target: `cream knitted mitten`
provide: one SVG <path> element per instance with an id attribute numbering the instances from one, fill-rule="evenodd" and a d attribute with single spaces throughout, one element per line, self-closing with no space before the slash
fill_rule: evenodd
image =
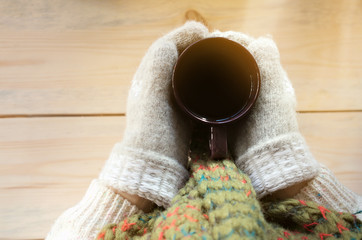
<path id="1" fill-rule="evenodd" d="M 171 200 L 185 183 L 189 176 L 185 168 L 186 164 L 191 130 L 188 122 L 172 103 L 172 96 L 171 79 L 173 68 L 179 54 L 190 44 L 205 37 L 208 32 L 207 28 L 198 22 L 189 22 L 180 28 L 173 31 L 155 42 L 148 50 L 134 76 L 127 103 L 127 124 L 122 143 L 116 144 L 107 162 L 100 175 L 100 179 L 105 181 L 107 185 L 111 186 L 117 190 L 140 196 L 150 200 L 161 206 L 167 207 Z"/>
<path id="2" fill-rule="evenodd" d="M 236 125 L 232 132 L 235 134 L 231 148 L 237 166 L 249 175 L 259 198 L 276 191 L 313 178 L 317 174 L 319 166 L 311 154 L 305 142 L 298 129 L 295 107 L 296 101 L 294 90 L 280 62 L 279 52 L 276 45 L 270 38 L 264 37 L 255 39 L 244 34 L 233 32 L 226 32 L 224 33 L 216 31 L 210 35 L 225 37 L 240 43 L 249 50 L 254 57 L 259 67 L 261 76 L 261 84 L 260 93 L 255 105 L 248 116 Z"/>
<path id="3" fill-rule="evenodd" d="M 144 197 L 166 207 L 172 198 L 188 178 L 188 171 L 184 168 L 187 161 L 188 145 L 190 130 L 188 126 L 173 108 L 170 100 L 171 92 L 171 74 L 173 65 L 181 51 L 191 43 L 204 37 L 207 33 L 207 29 L 201 23 L 189 22 L 175 30 L 157 41 L 151 46 L 138 69 L 134 77 L 128 100 L 127 125 L 123 142 L 116 144 L 98 179 L 93 180 L 82 200 L 59 216 L 48 235 L 46 240 L 63 240 L 94 239 L 101 228 L 108 223 L 120 221 L 124 218 L 139 211 L 135 206 L 115 192 L 114 189 Z"/>

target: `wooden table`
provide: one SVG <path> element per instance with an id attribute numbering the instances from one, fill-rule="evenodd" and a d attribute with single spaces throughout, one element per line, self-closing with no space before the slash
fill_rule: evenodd
<path id="1" fill-rule="evenodd" d="M 212 29 L 243 31 L 254 36 L 271 34 L 280 48 L 282 62 L 295 88 L 297 94 L 300 129 L 316 158 L 333 170 L 341 182 L 356 192 L 362 195 L 362 24 L 362 0 L 296 0 L 292 1 L 282 0 L 175 1 L 157 0 L 120 1 L 34 0 L 2 0 L 0 4 L 0 198 L 0 239 L 43 239 L 53 222 L 60 213 L 80 200 L 91 180 L 96 178 L 114 143 L 121 139 L 125 124 L 125 108 L 127 92 L 133 75 L 143 55 L 152 42 L 172 29 L 181 25 L 188 19 L 196 19 L 204 22 Z"/>

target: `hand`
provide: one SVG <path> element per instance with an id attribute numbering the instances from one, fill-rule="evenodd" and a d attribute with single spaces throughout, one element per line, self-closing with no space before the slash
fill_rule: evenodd
<path id="1" fill-rule="evenodd" d="M 235 158 L 236 165 L 242 170 L 249 175 L 259 198 L 272 193 L 278 190 L 287 188 L 309 180 L 316 176 L 319 166 L 311 154 L 305 142 L 298 129 L 298 125 L 295 111 L 296 101 L 294 90 L 290 81 L 280 62 L 279 50 L 271 38 L 263 37 L 255 39 L 245 34 L 234 32 L 222 32 L 216 31 L 210 35 L 215 36 L 225 37 L 235 41 L 247 48 L 254 57 L 258 65 L 261 76 L 261 84 L 260 93 L 255 105 L 248 116 L 244 119 L 236 124 L 232 130 L 234 134 L 231 149 L 232 154 Z"/>
<path id="2" fill-rule="evenodd" d="M 172 103 L 172 97 L 171 78 L 174 65 L 180 53 L 190 44 L 205 37 L 209 31 L 201 23 L 189 22 L 153 43 L 144 57 L 134 77 L 128 98 L 127 107 L 127 124 L 122 142 L 115 146 L 110 157 L 100 175 L 100 179 L 104 180 L 106 184 L 119 191 L 147 199 L 161 206 L 167 207 L 171 200 L 188 179 L 189 175 L 185 167 L 188 159 L 188 152 L 191 129 L 189 123 Z"/>
<path id="3" fill-rule="evenodd" d="M 173 66 L 181 51 L 191 43 L 205 37 L 207 33 L 206 27 L 199 23 L 189 22 L 183 26 L 173 31 L 155 42 L 150 48 L 143 59 L 134 77 L 128 98 L 127 113 L 127 124 L 123 141 L 115 146 L 98 179 L 93 180 L 82 200 L 73 207 L 65 211 L 56 221 L 46 239 L 50 240 L 67 239 L 94 239 L 100 228 L 107 224 L 118 222 L 125 217 L 137 213 L 140 209 L 148 212 L 153 205 L 153 202 L 161 206 L 167 207 L 170 201 L 188 178 L 188 173 L 185 168 L 187 162 L 189 136 L 191 130 L 189 125 L 175 110 L 171 102 L 171 75 Z"/>

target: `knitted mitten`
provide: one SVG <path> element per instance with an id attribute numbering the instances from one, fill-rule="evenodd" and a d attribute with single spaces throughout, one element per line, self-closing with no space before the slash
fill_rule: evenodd
<path id="1" fill-rule="evenodd" d="M 98 179 L 93 180 L 82 200 L 77 204 L 63 213 L 58 218 L 52 227 L 46 239 L 53 240 L 93 239 L 102 227 L 107 223 L 118 222 L 122 219 L 139 211 L 134 205 L 119 195 L 114 190 L 138 195 L 148 199 L 162 206 L 167 206 L 172 198 L 183 185 L 188 178 L 188 172 L 185 168 L 187 161 L 189 134 L 190 130 L 188 125 L 176 111 L 171 103 L 171 81 L 172 69 L 179 53 L 191 43 L 204 37 L 208 31 L 201 23 L 189 22 L 158 40 L 152 45 L 143 59 L 134 77 L 128 100 L 127 113 L 127 125 L 122 143 L 116 144 L 109 158 Z"/>
<path id="2" fill-rule="evenodd" d="M 305 142 L 298 129 L 295 107 L 296 103 L 295 93 L 286 73 L 281 66 L 279 54 L 278 50 L 274 42 L 269 38 L 263 37 L 255 39 L 244 34 L 233 32 L 223 32 L 216 31 L 210 35 L 225 37 L 240 43 L 249 50 L 254 57 L 259 67 L 261 78 L 261 84 L 260 93 L 255 105 L 248 116 L 235 126 L 231 149 L 233 155 L 237 166 L 248 174 L 251 179 L 258 196 L 260 198 L 277 190 L 286 188 L 295 184 L 301 182 L 311 179 L 317 174 L 319 166 L 311 154 Z"/>
<path id="3" fill-rule="evenodd" d="M 171 80 L 173 68 L 179 53 L 190 44 L 205 37 L 208 28 L 197 22 L 188 22 L 182 27 L 157 40 L 150 48 L 144 57 L 134 77 L 128 98 L 127 107 L 127 125 L 122 142 L 115 146 L 105 166 L 100 175 L 100 179 L 104 180 L 106 184 L 118 190 L 143 197 L 154 202 L 158 205 L 166 207 L 177 192 L 185 183 L 189 176 L 185 168 L 191 131 L 188 123 L 172 104 L 172 95 Z"/>

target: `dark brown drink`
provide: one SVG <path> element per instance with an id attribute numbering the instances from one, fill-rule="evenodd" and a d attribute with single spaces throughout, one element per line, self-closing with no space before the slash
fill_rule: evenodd
<path id="1" fill-rule="evenodd" d="M 187 109 L 193 114 L 211 121 L 222 121 L 234 117 L 240 113 L 248 103 L 252 88 L 250 77 L 251 73 L 255 69 L 250 64 L 243 59 L 244 55 L 235 46 L 237 43 L 229 41 L 220 45 L 220 38 L 210 38 L 209 41 L 204 40 L 202 44 L 198 45 L 197 43 L 190 47 L 187 52 L 184 52 L 177 64 L 173 81 L 179 97 Z"/>
<path id="2" fill-rule="evenodd" d="M 188 47 L 180 56 L 175 66 L 172 78 L 173 91 L 177 104 L 192 118 L 210 125 L 210 142 L 211 158 L 216 159 L 227 157 L 227 133 L 226 128 L 222 125 L 236 121 L 247 113 L 255 102 L 259 93 L 260 81 L 259 69 L 252 55 L 241 45 L 225 38 L 207 38 L 194 43 Z"/>

